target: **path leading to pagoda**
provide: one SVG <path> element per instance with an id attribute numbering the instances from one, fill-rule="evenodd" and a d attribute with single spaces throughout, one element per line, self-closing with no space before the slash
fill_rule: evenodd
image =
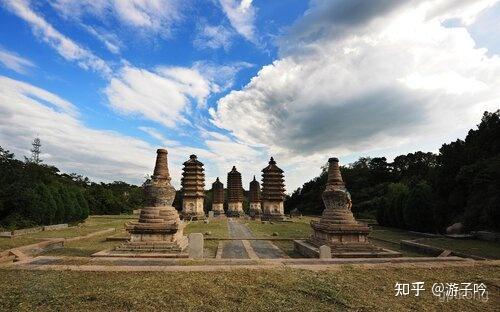
<path id="1" fill-rule="evenodd" d="M 246 225 L 241 223 L 238 219 L 229 218 L 228 221 L 229 237 L 238 240 L 233 240 L 223 241 L 221 258 L 232 259 L 269 259 L 286 258 L 286 255 L 270 241 L 262 240 L 255 240 L 255 237 L 250 229 Z"/>

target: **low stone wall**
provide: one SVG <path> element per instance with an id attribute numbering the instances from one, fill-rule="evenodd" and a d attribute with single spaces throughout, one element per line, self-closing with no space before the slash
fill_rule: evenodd
<path id="1" fill-rule="evenodd" d="M 31 228 L 21 229 L 10 231 L 8 231 L 0 232 L 0 237 L 5 237 L 9 238 L 13 237 L 18 236 L 35 233 L 43 231 L 57 230 L 60 229 L 68 228 L 68 224 L 54 224 L 56 225 L 51 225 L 35 227 Z"/>
<path id="2" fill-rule="evenodd" d="M 43 227 L 40 226 L 40 227 L 29 228 L 25 229 L 21 229 L 12 231 L 12 236 L 16 236 L 28 234 L 39 232 L 43 231 Z"/>
<path id="3" fill-rule="evenodd" d="M 426 254 L 435 257 L 439 256 L 444 250 L 444 249 L 436 247 L 430 246 L 407 240 L 401 240 L 401 247 L 403 250 L 412 251 L 414 252 Z"/>
<path id="4" fill-rule="evenodd" d="M 446 249 L 427 245 L 416 242 L 415 241 L 401 240 L 401 249 L 411 251 L 422 253 L 436 257 L 443 253 Z M 451 250 L 450 256 L 454 256 L 473 259 L 476 260 L 487 260 L 486 258 L 454 251 Z"/>
<path id="5" fill-rule="evenodd" d="M 477 239 L 487 241 L 498 242 L 496 243 L 500 242 L 500 233 L 485 231 L 476 231 L 478 232 L 473 232 L 473 233 Z"/>
<path id="6" fill-rule="evenodd" d="M 43 231 L 54 230 L 68 228 L 68 224 L 57 224 L 53 225 L 43 226 Z"/>

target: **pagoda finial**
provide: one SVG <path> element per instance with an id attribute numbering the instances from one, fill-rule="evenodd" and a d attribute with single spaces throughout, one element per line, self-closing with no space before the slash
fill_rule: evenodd
<path id="1" fill-rule="evenodd" d="M 190 159 L 197 159 L 197 156 L 195 154 L 191 154 L 193 155 L 190 155 Z"/>
<path id="2" fill-rule="evenodd" d="M 269 163 L 270 164 L 276 164 L 276 163 L 273 157 L 271 157 Z"/>

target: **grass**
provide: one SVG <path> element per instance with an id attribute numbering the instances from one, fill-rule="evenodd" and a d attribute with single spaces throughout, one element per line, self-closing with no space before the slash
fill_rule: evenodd
<path id="1" fill-rule="evenodd" d="M 67 256 L 90 257 L 94 253 L 107 249 L 113 248 L 121 244 L 123 242 L 115 241 L 106 241 L 106 237 L 119 234 L 122 235 L 126 235 L 124 230 L 118 230 L 113 233 L 108 233 L 76 241 L 70 242 L 65 242 L 64 247 L 59 249 L 55 249 L 49 250 L 40 255 L 47 256 L 47 255 L 54 256 Z"/>
<path id="2" fill-rule="evenodd" d="M 210 220 L 208 224 L 205 224 L 204 221 L 190 221 L 184 230 L 184 233 L 187 235 L 191 233 L 200 233 L 204 234 L 205 238 L 229 238 L 228 232 L 227 219 L 221 219 L 219 220 Z M 211 235 L 205 235 L 206 231 L 211 231 Z"/>
<path id="3" fill-rule="evenodd" d="M 379 226 L 375 226 L 369 236 L 369 237 L 375 239 L 372 241 L 378 245 L 386 245 L 391 249 L 399 251 L 405 254 L 411 254 L 411 252 L 403 251 L 398 246 L 401 240 L 414 240 L 418 239 L 418 242 L 428 245 L 464 253 L 492 259 L 500 259 L 500 245 L 497 243 L 472 239 L 456 239 L 444 237 L 427 238 L 404 230 L 393 228 Z M 383 240 L 388 242 L 382 242 L 377 240 Z M 389 247 L 393 244 L 393 248 Z"/>
<path id="4" fill-rule="evenodd" d="M 101 218 L 89 217 L 86 222 L 79 226 L 71 227 L 65 229 L 46 231 L 23 235 L 12 238 L 0 238 L 0 251 L 8 249 L 36 243 L 44 239 L 51 238 L 68 238 L 86 235 L 97 231 L 109 228 L 123 228 L 124 223 L 128 220 L 119 216 L 115 219 L 115 215 L 109 218 Z"/>
<path id="5" fill-rule="evenodd" d="M 500 244 L 492 242 L 484 241 L 473 239 L 456 239 L 444 237 L 442 238 L 429 238 L 421 239 L 417 242 L 424 244 L 452 250 L 463 253 L 482 257 L 492 259 L 500 259 Z"/>
<path id="6" fill-rule="evenodd" d="M 237 270 L 225 272 L 89 272 L 0 270 L 0 307 L 7 311 L 171 311 L 409 311 L 494 311 L 498 308 L 500 273 L 498 266 L 484 264 L 465 267 L 437 267 L 433 268 L 413 267 L 364 267 L 341 266 L 336 270 L 319 272 L 294 269 L 252 270 Z M 454 300 L 442 303 L 432 295 L 430 288 L 434 282 L 460 282 L 486 283 L 489 293 L 489 301 L 485 303 L 475 300 Z M 421 296 L 395 297 L 394 287 L 396 282 L 410 282 L 425 281 L 425 290 Z"/>
<path id="7" fill-rule="evenodd" d="M 415 234 L 409 232 L 404 230 L 394 228 L 379 226 L 373 226 L 370 235 L 369 233 L 369 238 L 372 238 L 384 240 L 395 243 L 399 244 L 401 240 L 412 240 L 422 238 L 422 236 Z"/>
<path id="8" fill-rule="evenodd" d="M 106 237 L 111 236 L 128 236 L 128 234 L 123 228 L 124 218 L 117 218 L 110 222 L 108 218 L 106 225 L 113 225 L 118 229 L 113 233 L 108 233 L 85 239 L 65 243 L 64 248 L 51 250 L 41 254 L 45 256 L 68 256 L 89 257 L 94 253 L 107 249 L 111 249 L 121 244 L 123 242 L 115 241 L 106 241 Z M 204 233 L 207 231 L 211 231 L 212 235 L 206 237 L 227 237 L 227 220 L 215 220 L 217 221 L 212 221 L 208 224 L 204 224 L 203 221 L 193 221 L 188 224 L 185 229 L 185 234 L 194 233 Z M 212 240 L 205 240 L 204 245 L 205 253 L 205 257 L 210 258 L 215 258 L 218 244 L 218 241 Z M 95 218 L 91 220 L 91 224 L 96 222 L 100 224 L 99 220 L 107 220 L 104 218 Z"/>
<path id="9" fill-rule="evenodd" d="M 276 232 L 279 238 L 305 238 L 312 234 L 312 230 L 310 225 L 310 221 L 318 218 L 310 217 L 303 217 L 300 219 L 292 219 L 292 222 L 273 222 L 273 224 L 267 223 L 263 223 L 260 221 L 254 221 L 252 220 L 244 222 L 251 230 L 254 234 L 256 238 L 267 238 L 272 237 L 272 234 Z"/>

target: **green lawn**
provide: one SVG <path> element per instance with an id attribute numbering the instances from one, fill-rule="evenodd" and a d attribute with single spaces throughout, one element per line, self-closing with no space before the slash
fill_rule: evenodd
<path id="1" fill-rule="evenodd" d="M 473 239 L 455 239 L 444 237 L 442 238 L 429 238 L 421 239 L 417 242 L 425 244 L 452 250 L 463 253 L 482 257 L 492 259 L 500 259 L 500 244 L 492 242 L 484 241 Z"/>
<path id="2" fill-rule="evenodd" d="M 67 242 L 62 249 L 49 250 L 41 255 L 62 256 L 71 256 L 88 257 L 97 252 L 107 249 L 111 249 L 123 243 L 119 241 L 106 241 L 106 238 L 110 236 L 116 236 L 127 237 L 128 233 L 123 229 L 123 218 L 119 218 L 115 221 L 117 230 L 114 232 L 72 242 Z M 203 221 L 192 221 L 186 226 L 184 234 L 186 235 L 190 233 L 204 233 L 209 230 L 213 234 L 209 236 L 205 235 L 205 237 L 227 237 L 227 220 L 218 220 L 216 221 L 212 221 L 208 224 L 204 224 Z M 205 250 L 205 256 L 208 258 L 215 258 L 218 244 L 218 241 L 214 240 L 205 240 L 204 244 Z"/>
<path id="3" fill-rule="evenodd" d="M 340 266 L 334 270 L 317 272 L 293 269 L 251 270 L 237 270 L 225 272 L 91 272 L 0 270 L 0 307 L 6 311 L 201 311 L 411 311 L 494 311 L 498 308 L 500 275 L 499 267 L 486 264 L 478 264 L 465 267 L 437 267 L 433 268 L 413 267 L 366 267 Z M 442 303 L 429 291 L 434 282 L 442 283 L 451 282 L 485 283 L 489 292 L 489 301 L 485 303 L 477 300 L 454 300 Z M 396 282 L 410 282 L 425 281 L 425 290 L 421 296 L 395 297 L 394 287 Z"/>
<path id="4" fill-rule="evenodd" d="M 228 238 L 228 232 L 227 219 L 221 219 L 219 220 L 212 220 L 207 224 L 204 223 L 204 221 L 189 221 L 185 229 L 184 232 L 187 235 L 191 233 L 203 233 L 205 238 Z M 204 234 L 210 230 L 211 235 L 206 235 Z"/>
<path id="5" fill-rule="evenodd" d="M 115 228 L 119 229 L 123 228 L 124 223 L 128 220 L 120 216 L 110 216 L 110 218 L 101 218 L 89 217 L 82 225 L 59 230 L 44 231 L 20 236 L 12 238 L 0 238 L 0 251 L 12 248 L 18 247 L 35 243 L 47 238 L 68 238 L 86 235 L 91 233 L 109 228 Z"/>
<path id="6" fill-rule="evenodd" d="M 292 222 L 273 222 L 273 224 L 267 223 L 263 223 L 260 221 L 255 221 L 251 220 L 247 221 L 241 221 L 249 227 L 257 238 L 266 238 L 273 237 L 272 235 L 274 232 L 278 234 L 277 238 L 305 238 L 312 234 L 312 230 L 310 225 L 310 221 L 318 218 L 308 217 L 302 217 L 301 219 L 297 218 L 292 219 Z"/>
<path id="7" fill-rule="evenodd" d="M 387 227 L 379 226 L 373 226 L 369 237 L 372 238 L 384 240 L 399 244 L 401 240 L 411 240 L 419 238 L 422 238 L 422 236 L 415 234 L 413 234 L 407 231 L 399 229 Z"/>
<path id="8" fill-rule="evenodd" d="M 373 242 L 379 245 L 394 246 L 392 249 L 402 252 L 405 254 L 412 254 L 411 252 L 403 251 L 396 245 L 399 245 L 401 240 L 416 240 L 420 243 L 441 248 L 448 249 L 464 253 L 492 259 L 500 259 L 500 244 L 492 242 L 483 241 L 474 239 L 456 239 L 445 237 L 428 238 L 417 234 L 414 234 L 404 230 L 393 228 L 378 226 L 374 226 L 372 231 L 369 236 L 369 237 L 374 239 Z M 391 242 L 389 243 L 376 240 L 379 239 Z"/>

